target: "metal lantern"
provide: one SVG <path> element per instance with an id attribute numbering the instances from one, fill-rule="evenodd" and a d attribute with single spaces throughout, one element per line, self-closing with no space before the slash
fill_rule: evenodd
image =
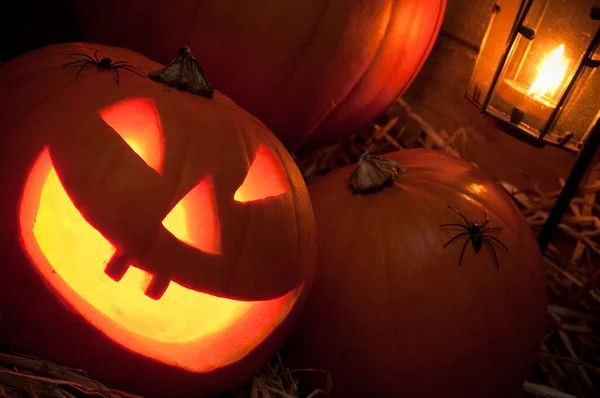
<path id="1" fill-rule="evenodd" d="M 600 0 L 498 0 L 494 7 L 492 16 L 465 96 L 471 100 L 503 130 L 527 142 L 540 146 L 549 143 L 580 153 L 544 225 L 536 238 L 542 252 L 546 249 L 582 178 L 600 146 L 600 76 L 598 72 L 600 61 L 598 50 L 600 39 Z"/>
<path id="2" fill-rule="evenodd" d="M 502 129 L 529 143 L 540 145 L 549 143 L 578 152 L 589 135 L 600 114 L 600 74 L 596 71 L 600 65 L 600 55 L 596 54 L 600 38 L 600 0 L 497 0 L 467 91 L 467 97 L 481 108 L 482 112 L 496 120 Z"/>

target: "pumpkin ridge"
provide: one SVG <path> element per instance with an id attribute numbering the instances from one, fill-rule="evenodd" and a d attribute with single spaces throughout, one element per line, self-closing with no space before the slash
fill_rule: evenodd
<path id="1" fill-rule="evenodd" d="M 247 228 L 242 228 L 241 243 L 237 249 L 236 254 L 232 256 L 231 263 L 233 264 L 232 271 L 229 275 L 228 281 L 225 283 L 226 291 L 230 291 L 232 286 L 235 282 L 235 277 L 240 266 L 240 262 L 239 260 L 244 252 L 245 247 L 247 244 Z M 246 139 L 247 139 L 242 132 L 238 123 L 236 114 L 231 120 L 234 129 L 239 141 L 243 147 L 243 151 L 246 162 L 247 168 L 250 168 L 251 160 L 248 155 Z M 240 223 L 246 224 L 251 216 L 251 211 L 244 207 L 244 219 Z M 233 196 L 227 200 L 234 202 Z"/>
<path id="2" fill-rule="evenodd" d="M 320 13 L 319 20 L 309 38 L 307 38 L 305 51 L 299 51 L 298 53 L 297 60 L 299 61 L 304 59 L 307 52 L 314 44 L 315 39 L 322 28 L 323 22 L 328 9 L 332 6 L 332 1 L 330 0 L 327 5 L 322 6 Z M 304 62 L 295 62 L 294 67 L 287 75 L 288 77 L 281 80 L 281 85 L 276 92 L 287 92 L 289 86 L 300 69 Z M 278 103 L 278 98 L 273 98 L 269 103 L 265 105 L 263 110 L 257 113 L 270 114 L 274 105 Z"/>
<path id="3" fill-rule="evenodd" d="M 383 33 L 371 60 L 360 74 L 352 85 L 352 86 L 339 101 L 332 101 L 333 106 L 324 111 L 325 113 L 311 130 L 304 136 L 303 140 L 306 141 L 317 131 L 318 131 L 323 121 L 343 105 L 346 104 L 349 99 L 353 97 L 364 78 L 371 70 L 373 66 L 373 61 L 380 53 L 387 34 L 392 24 L 391 19 L 393 8 L 397 3 L 393 3 L 390 7 L 384 33 Z M 375 99 L 385 87 L 382 87 L 374 97 Z M 394 71 L 389 71 L 391 75 Z M 372 104 L 372 101 L 368 102 Z"/>
<path id="4" fill-rule="evenodd" d="M 392 293 L 394 291 L 394 287 L 392 286 L 393 276 L 390 268 L 392 265 L 387 254 L 389 250 L 390 242 L 386 237 L 390 235 L 383 229 L 387 229 L 387 223 L 385 223 L 387 216 L 384 211 L 385 207 L 380 205 L 377 210 L 379 220 L 381 220 L 381 224 L 379 224 L 385 228 L 377 228 L 380 236 L 377 242 L 381 242 L 381 263 L 383 267 L 385 294 L 387 305 L 392 309 L 396 307 L 394 301 Z M 392 336 L 396 336 L 398 328 L 396 324 L 397 317 L 387 317 L 390 327 Z M 397 354 L 399 350 L 398 340 L 393 340 L 394 344 L 388 348 Z M 399 263 L 398 266 L 402 266 Z M 396 354 L 394 357 L 398 357 Z"/>
<path id="5" fill-rule="evenodd" d="M 294 245 L 295 249 L 295 256 L 299 256 L 302 251 L 301 247 L 302 243 L 302 239 L 300 239 L 300 233 L 299 229 L 300 227 L 298 211 L 298 203 L 295 197 L 295 195 L 291 195 L 292 204 L 294 211 L 294 224 L 297 225 L 295 230 L 295 234 L 296 244 Z M 304 275 L 305 271 L 303 266 L 299 272 L 302 276 L 303 281 L 306 281 L 306 276 Z M 290 182 L 291 188 L 293 186 Z M 294 188 L 291 189 L 294 190 Z M 298 266 L 301 267 L 301 265 Z"/>
<path id="6" fill-rule="evenodd" d="M 407 78 L 403 85 L 397 89 L 398 93 L 402 93 L 411 85 L 413 81 L 419 73 L 422 67 L 426 60 L 428 55 L 432 49 L 437 39 L 437 35 L 433 36 L 430 36 L 427 46 L 423 49 L 418 67 L 413 70 L 409 78 Z M 446 4 L 446 0 L 439 0 L 437 8 L 438 10 L 438 15 L 436 19 L 436 24 L 432 31 L 439 31 L 444 17 Z M 377 96 L 373 97 L 375 101 L 378 97 L 386 87 L 382 86 L 379 91 Z M 402 62 L 402 59 L 399 57 L 396 62 L 396 66 L 397 65 Z M 390 102 L 392 103 L 397 99 L 394 99 Z M 395 70 L 396 68 L 392 69 Z"/>
<path id="7" fill-rule="evenodd" d="M 313 123 L 313 127 L 306 133 L 302 139 L 305 143 L 313 133 L 316 132 L 325 119 L 330 115 L 350 98 L 351 98 L 353 94 L 362 81 L 365 76 L 371 69 L 373 61 L 382 49 L 382 45 L 385 41 L 385 36 L 391 25 L 391 14 L 393 6 L 392 4 L 387 12 L 388 16 L 384 33 L 382 34 L 376 49 L 373 54 L 370 60 L 362 71 L 356 78 L 356 79 L 352 84 L 350 88 L 342 97 L 340 101 L 331 101 L 321 112 L 317 118 L 318 120 Z"/>
<path id="8" fill-rule="evenodd" d="M 427 47 L 424 50 L 422 54 L 421 61 L 418 67 L 414 69 L 409 79 L 408 78 L 401 88 L 399 92 L 403 92 L 413 81 L 416 77 L 420 71 L 422 66 L 425 62 L 427 58 L 427 54 L 429 54 L 435 43 L 437 39 L 437 34 L 435 37 L 430 35 L 429 40 Z M 440 28 L 443 22 L 446 4 L 446 0 L 439 0 L 438 11 L 438 15 L 435 26 L 434 31 L 439 31 Z"/>
<path id="9" fill-rule="evenodd" d="M 396 90 L 398 93 L 402 94 L 412 83 L 421 70 L 422 67 L 427 59 L 428 54 L 430 53 L 437 39 L 437 35 L 430 37 L 427 46 L 423 50 L 421 58 L 418 67 L 414 68 L 411 75 L 405 80 L 403 85 Z M 442 23 L 445 11 L 446 4 L 446 0 L 439 0 L 438 11 L 438 15 L 436 19 L 436 23 L 433 31 L 439 31 Z M 372 99 L 371 103 L 375 102 L 386 88 L 385 86 L 382 86 L 379 91 L 377 95 Z M 397 99 L 395 98 L 390 101 L 390 105 Z M 397 64 L 403 61 L 399 58 L 396 63 Z"/>
<path id="10" fill-rule="evenodd" d="M 301 247 L 302 241 L 300 238 L 298 209 L 299 205 L 295 195 L 290 195 L 293 204 L 294 214 L 294 225 L 298 226 L 295 228 L 296 236 L 296 246 L 295 244 L 296 252 L 297 257 L 301 252 Z M 280 163 L 282 162 L 282 155 L 279 150 L 278 145 L 273 145 L 274 151 Z M 289 185 L 292 192 L 296 191 L 295 185 L 290 181 L 290 177 L 286 171 L 285 175 Z M 276 137 L 267 137 L 268 140 L 273 144 L 278 141 Z M 304 178 L 301 176 L 302 180 Z M 303 269 L 300 270 L 303 271 Z"/>
<path id="11" fill-rule="evenodd" d="M 437 38 L 437 33 L 430 36 L 427 46 L 422 49 L 420 60 L 417 66 L 413 69 L 412 74 L 403 80 L 403 85 L 395 88 L 397 95 L 389 100 L 385 104 L 385 109 L 395 102 L 398 97 L 410 86 L 420 71 L 434 45 Z M 370 100 L 364 103 L 361 109 L 365 113 L 372 114 L 372 109 L 378 107 L 378 102 L 381 97 L 386 97 L 386 92 L 391 88 L 386 84 L 380 86 L 377 92 L 372 96 Z M 435 25 L 432 30 L 434 32 L 439 32 L 445 11 L 446 0 L 439 0 L 438 13 Z M 404 61 L 404 57 L 398 56 L 395 62 L 394 68 L 391 68 L 387 76 L 386 81 L 398 71 L 398 65 Z M 316 130 L 311 132 L 311 136 L 313 133 L 322 134 L 327 134 L 327 121 L 318 126 Z M 353 125 L 371 122 L 371 120 L 355 119 Z M 343 113 L 342 108 L 343 103 L 338 103 L 337 112 Z M 368 71 L 363 74 L 363 77 L 375 67 L 372 63 Z M 359 96 L 363 93 L 354 91 L 356 92 L 351 93 Z M 329 114 L 335 119 L 335 113 L 333 111 Z M 310 147 L 312 144 L 307 138 L 306 141 Z M 346 128 L 351 128 L 350 124 L 346 123 Z M 352 95 L 348 95 L 345 100 L 352 97 Z M 394 6 L 400 6 L 395 1 Z M 378 71 L 379 75 L 383 72 Z M 358 81 L 357 86 L 361 83 Z"/>
<path id="12" fill-rule="evenodd" d="M 356 226 L 360 224 L 365 214 L 365 205 L 359 202 L 356 206 L 354 224 L 351 228 L 344 229 L 345 223 L 338 223 L 338 231 L 335 235 L 340 235 L 339 230 L 345 233 L 344 237 L 347 242 L 347 248 L 364 246 L 364 242 L 360 240 L 360 233 L 353 233 L 357 231 Z M 344 373 L 346 368 L 353 366 L 352 362 L 346 356 L 349 351 L 353 351 L 353 343 L 355 342 L 350 341 L 350 345 L 346 345 L 349 341 L 348 334 L 344 333 L 344 344 L 341 345 L 342 351 L 337 358 L 337 366 Z M 359 268 L 360 264 L 353 260 L 349 263 L 357 267 L 344 269 L 344 271 L 353 274 L 362 273 Z M 336 297 L 332 299 L 342 303 L 342 314 L 346 315 L 348 310 L 348 302 L 344 302 L 343 298 Z M 341 270 L 337 269 L 336 272 L 331 273 L 327 272 L 325 273 L 328 277 L 323 279 L 331 280 L 329 278 L 340 278 Z M 347 281 L 342 278 L 341 284 L 347 283 L 351 285 L 353 281 Z M 339 328 L 339 324 L 334 321 L 335 328 Z M 319 260 L 316 267 L 323 266 Z M 370 272 L 367 267 L 364 272 Z M 371 264 L 366 264 L 368 268 Z M 318 272 L 316 278 L 319 278 Z M 323 243 L 323 247 L 327 246 Z M 349 300 L 350 304 L 353 301 Z M 329 250 L 323 250 L 326 252 Z"/>

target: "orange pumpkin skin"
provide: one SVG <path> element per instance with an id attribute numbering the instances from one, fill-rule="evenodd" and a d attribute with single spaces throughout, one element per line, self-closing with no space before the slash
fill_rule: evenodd
<path id="1" fill-rule="evenodd" d="M 173 48 L 185 43 L 196 53 L 212 83 L 241 106 L 264 122 L 280 139 L 288 149 L 294 150 L 302 144 L 307 148 L 332 143 L 350 135 L 382 113 L 396 97 L 408 87 L 420 69 L 431 49 L 442 23 L 446 0 L 371 0 L 367 1 L 327 0 L 262 1 L 260 7 L 233 0 L 188 0 L 167 5 L 163 2 L 148 0 L 129 2 L 113 0 L 77 2 L 77 17 L 85 40 L 135 49 L 163 63 L 171 60 Z"/>
<path id="2" fill-rule="evenodd" d="M 507 398 L 519 388 L 536 357 L 544 329 L 546 308 L 545 280 L 541 256 L 528 224 L 506 194 L 478 169 L 463 161 L 451 158 L 438 151 L 412 149 L 385 155 L 406 168 L 393 185 L 367 196 L 353 195 L 347 185 L 352 166 L 334 171 L 309 186 L 318 232 L 318 258 L 315 282 L 299 323 L 283 347 L 284 360 L 291 367 L 331 370 L 334 397 L 438 397 Z M 458 261 L 464 237 L 443 249 L 444 244 L 462 230 L 439 227 L 443 223 L 464 223 L 447 205 L 460 211 L 470 220 L 483 221 L 487 209 L 492 227 L 503 227 L 504 231 L 490 232 L 509 248 L 507 252 L 494 245 L 500 262 L 497 270 L 490 251 L 483 247 L 477 256 L 470 242 L 460 267 Z"/>
<path id="3" fill-rule="evenodd" d="M 3 346 L 87 371 L 110 386 L 151 397 L 201 396 L 231 388 L 251 376 L 272 356 L 289 331 L 312 283 L 316 254 L 315 224 L 308 194 L 299 170 L 276 137 L 264 125 L 217 91 L 211 99 L 183 92 L 120 68 L 118 86 L 115 72 L 88 65 L 76 76 L 81 63 L 63 68 L 64 64 L 81 58 L 67 53 L 83 53 L 131 63 L 145 75 L 162 66 L 131 50 L 81 43 L 48 46 L 12 60 L 0 68 L 0 118 L 3 122 L 0 174 L 3 184 L 0 234 L 0 340 Z M 104 268 L 123 253 L 128 262 L 124 275 L 108 277 Z M 164 292 L 155 293 L 160 280 L 168 282 Z"/>

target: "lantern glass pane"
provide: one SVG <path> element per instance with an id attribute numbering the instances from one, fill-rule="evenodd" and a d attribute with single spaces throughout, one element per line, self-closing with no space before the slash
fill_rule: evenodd
<path id="1" fill-rule="evenodd" d="M 573 135 L 572 141 L 579 147 L 586 138 L 591 129 L 600 115 L 600 86 L 600 70 L 596 67 L 586 66 L 574 85 L 573 90 L 561 112 L 559 118 L 552 128 L 551 134 L 557 136 L 562 136 L 569 133 Z M 597 49 L 591 58 L 595 60 L 600 60 L 600 51 Z"/>
<path id="2" fill-rule="evenodd" d="M 597 61 L 589 63 L 585 53 L 599 42 L 600 21 L 591 17 L 592 8 L 600 6 L 596 0 L 497 0 L 467 91 L 467 97 L 480 106 L 484 112 L 507 122 L 508 130 L 517 131 L 537 140 L 542 137 L 546 141 L 558 143 L 569 137 L 567 148 L 578 149 L 600 115 L 600 97 L 596 94 L 600 88 L 599 64 L 600 52 L 596 48 L 590 58 Z M 521 28 L 517 34 L 518 21 L 529 6 Z"/>
<path id="3" fill-rule="evenodd" d="M 521 6 L 521 0 L 498 0 L 492 14 L 488 28 L 483 40 L 467 91 L 467 97 L 478 104 L 482 104 L 490 89 L 494 75 L 499 64 L 509 38 L 510 33 L 517 17 Z"/>
<path id="4" fill-rule="evenodd" d="M 536 31 L 535 36 L 531 41 L 519 33 L 492 98 L 491 106 L 508 118 L 515 113 L 515 107 L 524 113 L 520 127 L 538 134 L 545 125 L 572 78 L 599 26 L 599 22 L 589 18 L 594 1 L 579 0 L 575 3 L 571 0 L 542 0 L 534 1 L 523 25 Z M 563 128 L 549 130 L 548 139 L 561 137 L 565 132 Z M 555 126 L 563 126 L 560 120 Z"/>

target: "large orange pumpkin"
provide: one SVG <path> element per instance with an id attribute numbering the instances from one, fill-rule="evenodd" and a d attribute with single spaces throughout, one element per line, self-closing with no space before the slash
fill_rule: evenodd
<path id="1" fill-rule="evenodd" d="M 507 398 L 518 389 L 537 354 L 544 328 L 546 309 L 545 280 L 540 253 L 528 224 L 508 197 L 483 172 L 464 161 L 451 158 L 438 151 L 415 149 L 388 154 L 383 160 L 366 156 L 353 174 L 353 166 L 330 172 L 309 187 L 318 229 L 318 257 L 316 278 L 302 318 L 284 347 L 284 358 L 291 367 L 324 369 L 332 372 L 333 397 L 411 397 Z M 465 233 L 446 246 L 455 235 L 467 232 L 465 220 L 448 206 L 463 214 L 469 223 L 476 222 L 483 235 L 470 240 Z M 351 186 L 365 192 L 381 189 L 369 195 L 353 194 L 347 183 L 351 177 Z M 486 210 L 490 218 L 485 227 Z"/>
<path id="2" fill-rule="evenodd" d="M 86 40 L 135 49 L 165 64 L 172 58 L 172 48 L 185 43 L 196 53 L 215 86 L 267 125 L 290 150 L 303 143 L 310 146 L 336 142 L 372 121 L 408 86 L 421 68 L 435 40 L 443 18 L 446 0 L 264 0 L 258 3 L 229 0 L 191 0 L 172 2 L 157 0 L 124 1 L 116 0 L 89 0 L 76 3 L 79 24 Z"/>
<path id="3" fill-rule="evenodd" d="M 311 284 L 316 256 L 314 221 L 308 195 L 300 172 L 281 144 L 263 124 L 215 90 L 212 99 L 173 88 L 144 76 L 162 66 L 130 50 L 80 43 L 49 46 L 16 58 L 0 68 L 0 118 L 2 122 L 0 228 L 0 341 L 12 349 L 38 355 L 62 364 L 86 369 L 89 373 L 117 387 L 150 396 L 176 397 L 185 394 L 201 395 L 231 387 L 249 377 L 274 353 L 286 334 Z M 201 67 L 183 47 L 176 62 L 160 73 L 176 78 L 179 71 L 198 72 L 188 83 L 202 83 Z"/>

